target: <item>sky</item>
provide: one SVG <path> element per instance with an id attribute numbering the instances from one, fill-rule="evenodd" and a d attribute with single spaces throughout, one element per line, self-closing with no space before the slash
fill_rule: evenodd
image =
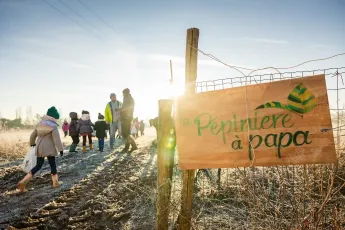
<path id="1" fill-rule="evenodd" d="M 200 28 L 199 48 L 229 64 L 253 68 L 258 68 L 270 66 L 281 67 L 292 66 L 307 60 L 326 57 L 345 52 L 345 0 L 293 0 L 287 1 L 265 0 L 122 0 L 80 0 L 93 11 L 91 12 L 77 0 L 0 0 L 0 112 L 2 117 L 14 118 L 16 109 L 21 106 L 23 115 L 28 106 L 32 107 L 33 114 L 44 114 L 49 107 L 54 105 L 62 110 L 62 117 L 68 117 L 68 112 L 87 110 L 91 112 L 91 117 L 96 120 L 98 112 L 103 113 L 110 94 L 114 91 L 122 101 L 122 90 L 129 87 L 136 102 L 135 115 L 143 119 L 152 118 L 158 115 L 158 100 L 169 98 L 172 91 L 183 92 L 186 42 L 186 29 L 193 27 Z M 240 76 L 239 73 L 199 53 L 198 58 L 198 81 Z M 345 55 L 325 61 L 310 63 L 288 71 L 320 69 L 345 66 Z M 175 90 L 169 86 L 170 73 L 169 60 L 172 60 Z M 335 87 L 335 78 L 328 78 L 327 87 Z M 335 95 L 329 95 L 332 107 L 336 101 Z"/>

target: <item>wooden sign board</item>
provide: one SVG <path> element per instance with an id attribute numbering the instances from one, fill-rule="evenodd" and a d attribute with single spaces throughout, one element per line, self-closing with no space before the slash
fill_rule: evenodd
<path id="1" fill-rule="evenodd" d="M 175 104 L 176 108 L 175 118 L 177 145 L 179 156 L 179 165 L 181 169 L 216 168 L 247 167 L 252 165 L 257 166 L 289 165 L 310 164 L 335 163 L 336 157 L 325 78 L 324 74 L 308 77 L 240 87 L 179 97 Z"/>

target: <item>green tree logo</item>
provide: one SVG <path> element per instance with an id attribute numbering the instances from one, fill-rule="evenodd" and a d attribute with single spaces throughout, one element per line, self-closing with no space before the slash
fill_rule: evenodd
<path id="1" fill-rule="evenodd" d="M 298 114 L 302 116 L 307 113 L 311 111 L 317 104 L 315 96 L 305 87 L 304 87 L 303 83 L 301 83 L 295 87 L 288 97 L 288 102 L 287 104 L 283 104 L 279 102 L 274 101 L 263 104 L 257 107 L 255 110 L 267 108 L 277 108 L 287 110 Z"/>

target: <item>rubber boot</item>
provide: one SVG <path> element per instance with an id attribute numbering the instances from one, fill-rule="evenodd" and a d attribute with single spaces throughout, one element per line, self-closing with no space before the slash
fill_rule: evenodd
<path id="1" fill-rule="evenodd" d="M 32 178 L 33 176 L 31 172 L 29 172 L 18 184 L 17 188 L 21 191 L 19 192 L 25 192 L 25 188 L 27 184 Z"/>
<path id="2" fill-rule="evenodd" d="M 73 153 L 73 145 L 75 144 L 72 143 L 69 149 L 70 154 L 72 151 Z"/>
<path id="3" fill-rule="evenodd" d="M 86 153 L 86 146 L 83 146 L 82 148 L 82 152 L 85 153 Z"/>
<path id="4" fill-rule="evenodd" d="M 74 152 L 77 153 L 79 152 L 76 150 L 78 146 L 78 144 L 75 144 L 74 148 Z"/>
<path id="5" fill-rule="evenodd" d="M 93 145 L 91 144 L 90 143 L 89 147 L 92 152 L 93 149 Z"/>
<path id="6" fill-rule="evenodd" d="M 53 175 L 54 174 L 51 175 L 52 179 L 52 185 L 54 188 L 58 187 L 63 183 L 59 181 L 58 180 L 58 175 L 57 174 Z"/>
<path id="7" fill-rule="evenodd" d="M 128 152 L 131 153 L 138 149 L 138 148 L 134 140 L 130 135 L 128 138 L 128 141 L 131 146 L 131 150 Z"/>
<path id="8" fill-rule="evenodd" d="M 75 153 L 76 151 L 76 147 L 78 146 L 74 143 L 72 143 L 69 150 L 70 153 Z"/>
<path id="9" fill-rule="evenodd" d="M 120 153 L 127 153 L 129 149 L 130 145 L 127 141 L 124 148 Z"/>

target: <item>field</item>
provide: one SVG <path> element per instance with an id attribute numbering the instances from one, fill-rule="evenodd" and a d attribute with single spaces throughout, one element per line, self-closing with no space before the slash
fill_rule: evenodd
<path id="1" fill-rule="evenodd" d="M 57 162 L 60 180 L 64 182 L 59 189 L 51 189 L 51 183 L 49 167 L 46 163 L 41 173 L 28 184 L 28 191 L 24 194 L 20 194 L 15 190 L 17 182 L 25 175 L 20 169 L 17 164 L 0 166 L 0 228 L 19 229 L 23 228 L 30 229 L 147 229 L 154 229 L 154 192 L 156 184 L 156 169 L 155 165 L 156 155 L 156 148 L 152 146 L 152 142 L 155 138 L 155 130 L 148 129 L 145 137 L 140 137 L 136 140 L 140 149 L 131 155 L 120 154 L 119 150 L 122 146 L 122 142 L 117 140 L 117 149 L 112 153 L 108 147 L 103 154 L 93 150 L 86 153 L 68 154 L 66 150 L 65 156 L 57 158 Z M 22 132 L 15 137 L 26 136 L 28 132 Z M 26 152 L 18 150 L 18 156 Z"/>
<path id="2" fill-rule="evenodd" d="M 20 130 L 18 131 L 7 131 L 5 132 L 1 131 L 0 134 L 0 165 L 16 160 L 23 158 L 28 151 L 30 146 L 29 145 L 29 140 L 32 130 Z M 60 136 L 61 135 L 64 146 L 68 146 L 71 142 L 70 137 L 63 138 L 63 134 L 61 130 L 60 132 Z"/>
<path id="3" fill-rule="evenodd" d="M 113 151 L 106 147 L 105 153 L 90 151 L 86 153 L 69 154 L 67 150 L 70 142 L 69 137 L 63 139 L 66 149 L 64 157 L 57 157 L 59 177 L 64 183 L 59 189 L 52 189 L 49 167 L 46 162 L 41 173 L 30 182 L 26 193 L 20 195 L 16 190 L 16 184 L 25 175 L 20 169 L 19 165 L 27 150 L 27 141 L 30 131 L 23 131 L 1 134 L 2 142 L 1 152 L 2 162 L 0 166 L 0 229 L 155 229 L 156 192 L 157 170 L 156 161 L 155 130 L 150 128 L 144 137 L 136 138 L 139 150 L 130 155 L 118 153 L 123 143 L 117 139 L 117 148 Z M 323 165 L 222 169 L 219 173 L 219 182 L 217 169 L 198 171 L 195 183 L 195 192 L 193 206 L 192 229 L 345 229 L 345 170 L 344 147 L 340 148 L 338 165 Z M 178 168 L 176 155 L 173 177 L 169 223 L 171 229 L 176 229 L 180 210 L 181 198 L 181 172 Z"/>

